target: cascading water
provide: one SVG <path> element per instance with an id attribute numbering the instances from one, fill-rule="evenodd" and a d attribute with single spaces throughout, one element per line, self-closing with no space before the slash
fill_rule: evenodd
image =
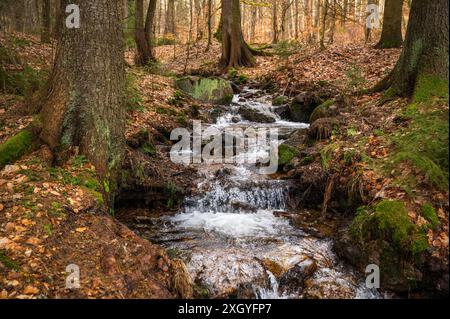
<path id="1" fill-rule="evenodd" d="M 379 297 L 377 292 L 365 287 L 362 277 L 354 272 L 337 259 L 332 250 L 332 240 L 317 238 L 291 225 L 287 218 L 277 217 L 274 213 L 287 210 L 287 201 L 290 182 L 285 180 L 275 180 L 265 175 L 258 174 L 256 165 L 243 164 L 197 164 L 201 179 L 198 184 L 198 193 L 192 197 L 186 199 L 182 210 L 174 216 L 166 216 L 155 219 L 143 226 L 141 231 L 143 235 L 173 251 L 184 260 L 195 284 L 208 292 L 208 297 L 288 298 L 316 297 L 323 298 L 374 298 Z M 221 130 L 231 127 L 277 128 L 285 135 L 298 129 L 307 127 L 307 124 L 283 121 L 272 111 L 270 103 L 263 97 L 249 101 L 243 101 L 241 95 L 256 92 L 248 89 L 240 95 L 236 95 L 228 112 L 217 119 L 215 127 Z M 276 120 L 271 123 L 257 123 L 243 120 L 239 113 L 239 108 L 243 106 L 253 108 Z M 290 269 L 304 271 L 298 266 L 305 262 L 309 265 L 314 265 L 314 271 L 306 282 L 301 282 L 296 287 L 295 280 L 299 277 L 292 276 L 292 285 L 289 280 Z M 268 152 L 255 147 L 253 156 L 258 157 Z"/>

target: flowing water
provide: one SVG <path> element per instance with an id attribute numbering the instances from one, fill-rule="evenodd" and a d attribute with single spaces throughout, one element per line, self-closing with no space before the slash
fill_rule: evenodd
<path id="1" fill-rule="evenodd" d="M 153 218 L 141 218 L 139 228 L 142 235 L 166 247 L 169 251 L 183 259 L 194 283 L 206 297 L 282 298 L 380 298 L 376 290 L 366 288 L 364 278 L 340 261 L 332 251 L 332 240 L 325 238 L 318 238 L 303 230 L 294 226 L 280 213 L 289 210 L 287 203 L 291 181 L 271 179 L 268 175 L 259 174 L 257 165 L 242 163 L 238 164 L 197 164 L 200 178 L 197 182 L 198 190 L 192 197 L 185 199 L 182 209 L 176 215 Z M 307 124 L 283 121 L 274 113 L 268 96 L 262 96 L 248 100 L 243 100 L 242 95 L 256 92 L 248 89 L 235 96 L 227 112 L 218 118 L 214 126 L 220 130 L 232 127 L 277 128 L 282 138 L 295 130 L 307 127 Z M 238 111 L 241 106 L 254 108 L 275 119 L 274 123 L 256 123 L 243 120 Z M 295 272 L 287 271 L 296 266 L 300 273 L 306 269 L 311 269 L 311 277 L 306 280 L 299 280 Z M 255 158 L 267 156 L 268 147 L 253 149 Z"/>

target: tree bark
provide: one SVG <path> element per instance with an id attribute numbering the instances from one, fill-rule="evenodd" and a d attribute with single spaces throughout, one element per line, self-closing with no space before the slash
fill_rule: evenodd
<path id="1" fill-rule="evenodd" d="M 102 181 L 105 203 L 112 207 L 117 174 L 122 162 L 125 144 L 124 139 L 125 118 L 124 107 L 124 89 L 125 81 L 121 2 L 106 0 L 77 0 L 81 17 L 81 27 L 77 29 L 62 28 L 59 36 L 54 65 L 42 103 L 41 116 L 42 127 L 40 137 L 53 151 L 57 162 L 66 160 L 73 152 L 83 154 L 95 167 L 97 173 Z M 61 11 L 72 1 L 62 0 Z"/>
<path id="2" fill-rule="evenodd" d="M 208 0 L 207 9 L 207 35 L 208 39 L 207 40 L 207 44 L 206 51 L 209 51 L 210 47 L 212 43 L 212 0 Z"/>
<path id="3" fill-rule="evenodd" d="M 435 0 L 431 1 L 423 0 L 412 0 L 409 22 L 402 53 L 393 71 L 383 80 L 374 87 L 371 91 L 378 91 L 389 88 L 392 94 L 407 97 L 411 97 L 422 83 L 428 82 L 430 91 L 440 84 L 445 83 L 448 89 L 449 71 L 449 4 L 448 0 Z"/>
<path id="4" fill-rule="evenodd" d="M 154 19 L 156 10 L 156 6 L 157 0 L 150 0 L 149 2 L 149 6 L 147 12 L 145 26 L 145 34 L 149 52 L 149 59 L 156 62 L 156 58 L 153 52 L 154 40 Z"/>
<path id="5" fill-rule="evenodd" d="M 222 0 L 222 13 L 221 17 L 222 23 L 221 37 L 222 45 L 222 54 L 220 64 L 227 69 L 234 67 L 246 66 L 250 67 L 255 65 L 254 58 L 243 38 L 241 27 L 241 21 L 239 0 Z"/>
<path id="6" fill-rule="evenodd" d="M 277 5 L 277 0 L 273 0 L 272 4 L 273 6 L 272 20 L 273 28 L 273 36 L 272 43 L 277 43 L 278 41 L 278 28 Z"/>
<path id="7" fill-rule="evenodd" d="M 322 0 L 324 1 L 323 6 L 321 24 L 319 37 L 320 47 L 321 49 L 325 49 L 324 41 L 325 39 L 326 24 L 327 20 L 329 5 L 329 0 Z"/>
<path id="8" fill-rule="evenodd" d="M 175 0 L 168 0 L 167 7 L 165 23 L 165 27 L 164 32 L 165 36 L 169 35 L 174 36 L 176 32 L 175 31 Z"/>
<path id="9" fill-rule="evenodd" d="M 152 58 L 150 49 L 149 44 L 146 37 L 147 35 L 144 26 L 144 22 L 143 18 L 144 12 L 144 5 L 143 0 L 136 0 L 135 7 L 135 34 L 136 50 L 135 61 L 136 65 L 146 65 Z"/>
<path id="10" fill-rule="evenodd" d="M 42 19 L 41 38 L 41 42 L 45 43 L 49 43 L 50 41 L 51 27 L 51 9 L 50 0 L 42 0 Z"/>
<path id="11" fill-rule="evenodd" d="M 386 0 L 385 4 L 383 22 L 382 31 L 381 36 L 379 41 L 375 47 L 380 49 L 391 48 L 397 48 L 401 47 L 403 41 L 402 36 L 402 14 L 403 0 Z"/>

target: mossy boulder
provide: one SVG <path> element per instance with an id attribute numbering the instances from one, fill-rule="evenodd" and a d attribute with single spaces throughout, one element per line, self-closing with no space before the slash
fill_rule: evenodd
<path id="1" fill-rule="evenodd" d="M 209 103 L 219 105 L 228 105 L 231 103 L 233 96 L 233 90 L 230 82 L 223 79 L 216 77 L 204 78 L 202 77 L 188 76 L 176 80 L 175 83 L 176 87 L 193 98 L 201 102 L 205 103 Z"/>
<path id="2" fill-rule="evenodd" d="M 31 149 L 33 141 L 33 135 L 31 131 L 27 130 L 23 130 L 14 136 L 10 138 L 0 145 L 0 169 L 4 167 L 4 166 L 17 160 Z"/>
<path id="3" fill-rule="evenodd" d="M 279 169 L 288 164 L 299 154 L 299 151 L 295 148 L 291 146 L 285 144 L 281 144 L 278 148 L 278 165 Z"/>
<path id="4" fill-rule="evenodd" d="M 335 251 L 363 272 L 368 264 L 375 264 L 379 266 L 382 288 L 400 292 L 405 292 L 416 287 L 418 283 L 422 281 L 425 274 L 421 270 L 424 266 L 425 257 L 428 247 L 428 241 L 426 235 L 427 226 L 418 226 L 410 220 L 407 209 L 404 203 L 399 201 L 384 200 L 374 205 L 366 207 L 361 207 L 357 210 L 357 214 L 349 226 L 344 228 L 339 232 L 335 241 Z"/>
<path id="5" fill-rule="evenodd" d="M 290 117 L 292 121 L 308 123 L 311 115 L 315 108 L 323 102 L 320 97 L 316 94 L 311 92 L 303 92 L 294 97 L 293 101 L 291 103 L 289 108 L 290 112 Z"/>
<path id="6" fill-rule="evenodd" d="M 335 101 L 334 99 L 330 99 L 321 104 L 314 109 L 310 116 L 309 122 L 312 123 L 318 119 L 323 118 L 336 116 L 337 114 L 337 106 L 335 105 Z"/>
<path id="7" fill-rule="evenodd" d="M 280 106 L 285 104 L 288 103 L 288 98 L 285 96 L 282 95 L 280 96 L 275 97 L 272 101 L 272 105 L 275 106 Z"/>

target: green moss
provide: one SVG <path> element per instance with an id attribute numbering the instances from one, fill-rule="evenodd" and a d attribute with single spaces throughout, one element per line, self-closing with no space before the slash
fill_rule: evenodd
<path id="1" fill-rule="evenodd" d="M 147 142 L 143 144 L 140 149 L 142 153 L 147 154 L 145 155 L 153 156 L 156 152 L 155 146 L 151 143 L 149 142 Z"/>
<path id="2" fill-rule="evenodd" d="M 0 263 L 1 263 L 7 268 L 11 270 L 19 271 L 20 269 L 19 265 L 14 261 L 7 256 L 4 252 L 0 250 Z"/>
<path id="3" fill-rule="evenodd" d="M 290 146 L 285 144 L 280 144 L 278 150 L 278 166 L 281 167 L 285 165 L 290 163 L 294 157 L 295 157 L 299 154 L 298 150 Z"/>
<path id="4" fill-rule="evenodd" d="M 420 75 L 417 80 L 413 95 L 413 101 L 417 103 L 424 102 L 428 102 L 434 99 L 444 99 L 448 101 L 448 97 L 449 83 L 448 81 L 439 77 L 432 75 Z"/>
<path id="5" fill-rule="evenodd" d="M 316 107 L 313 111 L 310 116 L 310 121 L 308 122 L 312 123 L 316 120 L 323 117 L 327 117 L 327 114 L 329 109 L 335 102 L 335 100 L 333 99 L 329 99 L 320 105 Z"/>
<path id="6" fill-rule="evenodd" d="M 422 205 L 422 215 L 432 226 L 433 227 L 437 226 L 439 224 L 439 220 L 434 208 L 433 207 L 431 204 L 427 203 L 426 203 Z"/>
<path id="7" fill-rule="evenodd" d="M 407 209 L 404 203 L 399 201 L 390 201 L 386 200 L 380 202 L 374 206 L 368 207 L 362 207 L 358 209 L 357 215 L 352 222 L 350 230 L 353 237 L 357 238 L 361 241 L 381 239 L 390 243 L 400 251 L 414 255 L 424 251 L 428 248 L 428 242 L 423 230 L 410 221 L 407 213 Z"/>
<path id="8" fill-rule="evenodd" d="M 27 130 L 23 130 L 0 145 L 0 168 L 1 168 L 8 164 L 17 160 L 31 149 L 33 140 L 33 134 Z"/>
<path id="9" fill-rule="evenodd" d="M 89 191 L 94 198 L 95 198 L 97 202 L 101 207 L 104 203 L 104 199 L 103 196 L 100 192 L 90 189 L 89 190 Z"/>
<path id="10" fill-rule="evenodd" d="M 425 176 L 425 183 L 443 190 L 447 190 L 449 183 L 449 134 L 448 109 L 439 107 L 436 108 L 428 104 L 411 104 L 403 115 L 410 120 L 410 125 L 390 136 L 391 141 L 395 147 L 394 151 L 390 155 L 390 159 L 385 166 L 387 171 L 391 171 L 397 167 L 400 162 L 407 162 L 414 166 L 421 174 Z M 407 179 L 399 178 L 398 183 L 406 189 L 411 189 L 415 187 L 417 182 L 413 174 Z"/>
<path id="11" fill-rule="evenodd" d="M 299 163 L 301 167 L 302 166 L 305 166 L 313 162 L 314 162 L 314 157 L 312 156 L 306 156 L 302 158 Z"/>
<path id="12" fill-rule="evenodd" d="M 272 101 L 272 105 L 274 106 L 278 106 L 288 103 L 288 98 L 285 96 L 281 96 L 283 95 L 275 97 Z"/>

